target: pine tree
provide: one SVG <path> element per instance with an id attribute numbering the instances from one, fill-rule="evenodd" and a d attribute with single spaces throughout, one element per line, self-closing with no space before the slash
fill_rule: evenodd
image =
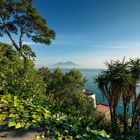
<path id="1" fill-rule="evenodd" d="M 51 40 L 55 38 L 55 32 L 47 26 L 47 23 L 45 19 L 39 15 L 39 14 L 36 8 L 33 7 L 34 0 L 1 0 L 0 5 L 0 35 L 2 38 L 5 34 L 7 35 L 18 52 L 22 53 L 23 57 L 27 57 L 27 55 L 28 53 L 23 49 L 28 47 L 24 47 L 23 39 L 25 36 L 29 38 L 34 42 L 36 43 L 40 43 L 49 45 L 51 42 Z M 15 35 L 18 36 L 18 40 L 15 40 L 14 37 Z"/>

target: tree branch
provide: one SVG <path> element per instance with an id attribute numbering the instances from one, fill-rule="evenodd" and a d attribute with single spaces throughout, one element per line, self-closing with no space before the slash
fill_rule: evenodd
<path id="1" fill-rule="evenodd" d="M 23 37 L 24 31 L 23 33 L 23 28 L 21 26 L 21 30 L 19 39 L 19 43 L 20 49 L 22 49 L 23 43 Z"/>
<path id="2" fill-rule="evenodd" d="M 8 31 L 5 19 L 0 15 L 0 16 L 2 20 L 2 22 L 4 26 L 5 31 L 8 36 L 12 42 L 14 47 L 15 47 L 17 51 L 20 51 L 20 49 L 13 38 L 9 31 Z"/>
<path id="3" fill-rule="evenodd" d="M 21 23 L 21 17 L 19 17 L 19 15 L 18 10 L 16 14 L 19 24 L 20 28 L 19 44 L 20 49 L 22 49 L 23 45 L 23 39 L 24 29 Z"/>
<path id="4" fill-rule="evenodd" d="M 26 54 L 24 54 L 21 50 L 21 49 L 17 44 L 10 33 L 7 28 L 6 22 L 2 15 L 0 15 L 1 19 L 2 19 L 2 23 L 4 27 L 6 33 L 12 42 L 13 45 L 17 51 L 22 53 L 22 56 L 26 59 L 27 58 Z M 22 47 L 23 38 L 22 40 L 23 36 L 23 33 L 21 33 L 20 38 L 21 42 L 20 40 L 20 44 Z"/>

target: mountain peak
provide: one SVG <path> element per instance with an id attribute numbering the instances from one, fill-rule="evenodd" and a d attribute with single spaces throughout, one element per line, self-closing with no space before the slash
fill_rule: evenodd
<path id="1" fill-rule="evenodd" d="M 58 62 L 55 64 L 51 66 L 53 67 L 66 68 L 75 68 L 79 67 L 79 65 L 74 63 L 75 62 L 69 61 L 65 61 L 67 62 Z"/>

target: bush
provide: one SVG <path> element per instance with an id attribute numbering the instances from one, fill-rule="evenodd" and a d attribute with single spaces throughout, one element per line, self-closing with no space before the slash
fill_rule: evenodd
<path id="1" fill-rule="evenodd" d="M 36 94 L 37 95 L 43 94 L 44 90 L 44 84 L 42 80 L 36 74 L 36 73 L 33 62 L 30 59 L 25 61 L 26 60 L 21 59 L 17 52 L 11 46 L 7 44 L 2 44 L 1 42 L 0 47 L 0 87 L 0 92 L 1 94 L 7 92 L 15 95 L 19 95 L 26 99 L 27 98 L 32 96 L 33 98 Z"/>

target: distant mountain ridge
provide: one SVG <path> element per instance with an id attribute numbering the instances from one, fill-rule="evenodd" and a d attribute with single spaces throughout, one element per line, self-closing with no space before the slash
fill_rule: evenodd
<path id="1" fill-rule="evenodd" d="M 79 65 L 74 63 L 75 62 L 69 61 L 65 62 L 58 62 L 50 67 L 57 68 L 55 67 L 64 68 L 75 68 L 79 67 Z"/>

